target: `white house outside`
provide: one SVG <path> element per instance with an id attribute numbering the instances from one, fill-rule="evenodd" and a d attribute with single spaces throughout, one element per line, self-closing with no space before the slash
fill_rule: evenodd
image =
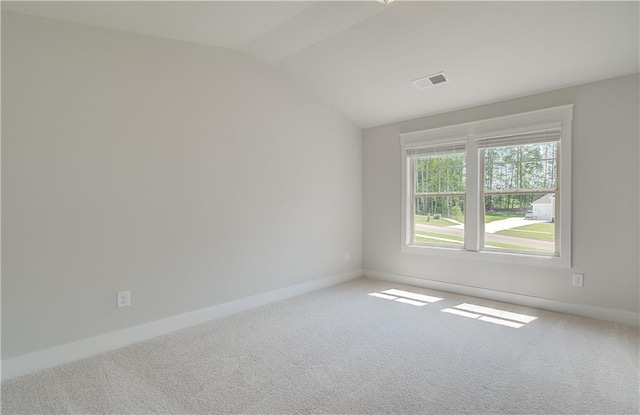
<path id="1" fill-rule="evenodd" d="M 538 199 L 532 203 L 533 209 L 533 219 L 538 220 L 551 220 L 554 218 L 555 206 L 555 195 L 551 193 L 544 196 Z"/>

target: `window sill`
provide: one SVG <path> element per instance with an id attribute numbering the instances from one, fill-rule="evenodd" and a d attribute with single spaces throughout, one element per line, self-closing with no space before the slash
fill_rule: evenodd
<path id="1" fill-rule="evenodd" d="M 554 256 L 532 255 L 521 253 L 506 252 L 486 251 L 470 251 L 463 248 L 455 247 L 426 246 L 418 245 L 403 245 L 401 249 L 401 253 L 437 256 L 458 258 L 468 260 L 476 260 L 514 264 L 529 265 L 558 268 L 571 268 L 570 258 L 563 256 Z"/>

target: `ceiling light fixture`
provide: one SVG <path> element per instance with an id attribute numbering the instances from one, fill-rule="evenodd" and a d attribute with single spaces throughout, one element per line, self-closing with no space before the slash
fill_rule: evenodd
<path id="1" fill-rule="evenodd" d="M 384 4 L 389 4 L 393 2 L 395 0 L 377 0 L 379 3 Z"/>

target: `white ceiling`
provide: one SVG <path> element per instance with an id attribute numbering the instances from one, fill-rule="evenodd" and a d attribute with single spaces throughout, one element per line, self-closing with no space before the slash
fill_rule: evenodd
<path id="1" fill-rule="evenodd" d="M 241 50 L 278 68 L 363 128 L 607 78 L 639 72 L 639 2 L 445 2 L 399 1 L 387 6 L 369 0 L 353 2 L 295 1 L 273 2 L 2 2 L 2 10 L 77 22 Z M 410 83 L 414 79 L 443 70 L 451 82 L 431 89 L 419 91 Z"/>

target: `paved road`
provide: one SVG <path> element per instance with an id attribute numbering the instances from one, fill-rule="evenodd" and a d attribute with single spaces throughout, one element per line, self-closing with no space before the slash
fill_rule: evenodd
<path id="1" fill-rule="evenodd" d="M 486 239 L 485 243 L 490 244 L 492 242 L 515 245 L 535 249 L 540 249 L 552 252 L 555 250 L 555 246 L 554 242 L 543 241 L 510 236 L 486 233 L 485 238 Z M 416 230 L 444 235 L 464 237 L 464 230 L 459 228 L 459 225 L 446 227 L 422 224 L 415 223 Z M 528 219 L 527 224 L 531 224 L 533 222 Z"/>
<path id="2" fill-rule="evenodd" d="M 522 226 L 534 224 L 539 223 L 546 223 L 549 221 L 543 220 L 524 219 L 523 217 L 513 217 L 500 220 L 498 220 L 485 224 L 485 233 L 494 233 L 499 231 L 506 230 Z M 451 226 L 451 228 L 458 229 L 464 229 L 464 224 L 456 224 L 458 225 Z"/>

